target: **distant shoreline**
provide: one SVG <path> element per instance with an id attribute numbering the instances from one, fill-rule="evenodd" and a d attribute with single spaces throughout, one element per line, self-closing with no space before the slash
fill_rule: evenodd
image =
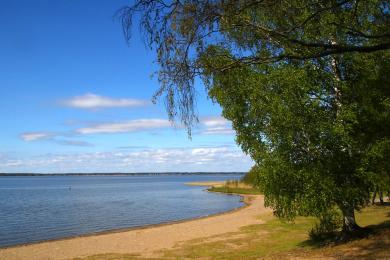
<path id="1" fill-rule="evenodd" d="M 170 175 L 168 176 L 175 175 L 242 175 L 246 173 L 247 172 L 160 172 L 154 173 L 142 172 L 136 173 L 138 172 L 134 173 L 0 173 L 0 177 L 6 177 L 13 176 L 11 177 L 26 176 L 145 176 L 166 175 Z"/>

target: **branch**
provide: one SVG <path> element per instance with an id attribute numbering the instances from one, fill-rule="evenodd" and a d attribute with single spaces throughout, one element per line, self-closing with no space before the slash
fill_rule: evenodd
<path id="1" fill-rule="evenodd" d="M 307 55 L 300 55 L 284 54 L 275 56 L 267 57 L 245 57 L 238 59 L 227 65 L 216 69 L 222 72 L 232 68 L 241 63 L 246 65 L 263 64 L 274 62 L 278 62 L 286 60 L 302 60 L 300 61 L 312 59 L 319 58 L 331 55 L 335 55 L 345 53 L 358 52 L 363 53 L 367 53 L 377 51 L 390 49 L 390 42 L 385 43 L 371 46 L 346 46 L 338 45 L 337 48 L 316 53 Z"/>

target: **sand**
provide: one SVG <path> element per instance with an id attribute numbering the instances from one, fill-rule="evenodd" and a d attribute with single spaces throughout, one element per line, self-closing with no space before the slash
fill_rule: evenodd
<path id="1" fill-rule="evenodd" d="M 191 186 L 196 186 L 213 187 L 219 187 L 224 185 L 225 183 L 226 182 L 218 181 L 206 181 L 202 182 L 191 182 L 185 183 L 186 185 Z"/>
<path id="2" fill-rule="evenodd" d="M 77 257 L 83 257 L 92 255 L 109 253 L 138 254 L 145 257 L 155 256 L 159 250 L 172 248 L 179 243 L 194 239 L 205 238 L 230 232 L 239 231 L 240 227 L 261 223 L 258 216 L 271 210 L 263 207 L 264 198 L 260 195 L 242 196 L 247 205 L 239 209 L 217 215 L 174 223 L 152 226 L 145 228 L 91 235 L 19 246 L 0 249 L 0 259 L 62 259 L 71 259 Z"/>

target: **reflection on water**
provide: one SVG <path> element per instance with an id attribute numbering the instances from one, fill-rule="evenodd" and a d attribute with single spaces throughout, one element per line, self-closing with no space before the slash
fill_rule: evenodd
<path id="1" fill-rule="evenodd" d="M 0 246 L 6 246 L 37 241 L 74 236 L 83 234 L 172 221 L 209 215 L 235 208 L 242 205 L 238 196 L 230 196 L 205 192 L 202 187 L 187 186 L 182 183 L 193 181 L 212 181 L 239 178 L 239 175 L 192 175 L 188 176 L 178 175 L 171 175 L 167 176 L 77 176 L 15 177 L 0 177 Z"/>

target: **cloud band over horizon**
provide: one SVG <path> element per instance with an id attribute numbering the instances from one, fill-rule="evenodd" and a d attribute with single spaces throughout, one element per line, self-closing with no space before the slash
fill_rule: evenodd
<path id="1" fill-rule="evenodd" d="M 40 172 L 43 165 L 47 170 L 43 173 L 60 173 L 83 172 L 89 173 L 96 172 L 153 172 L 176 171 L 188 172 L 193 171 L 224 171 L 220 169 L 235 169 L 233 171 L 247 171 L 253 163 L 251 159 L 240 150 L 236 148 L 228 147 L 197 147 L 193 148 L 180 148 L 146 149 L 127 152 L 119 151 L 87 153 L 67 154 L 51 154 L 35 156 L 30 158 L 13 158 L 9 156 L 0 157 L 0 172 Z"/>

